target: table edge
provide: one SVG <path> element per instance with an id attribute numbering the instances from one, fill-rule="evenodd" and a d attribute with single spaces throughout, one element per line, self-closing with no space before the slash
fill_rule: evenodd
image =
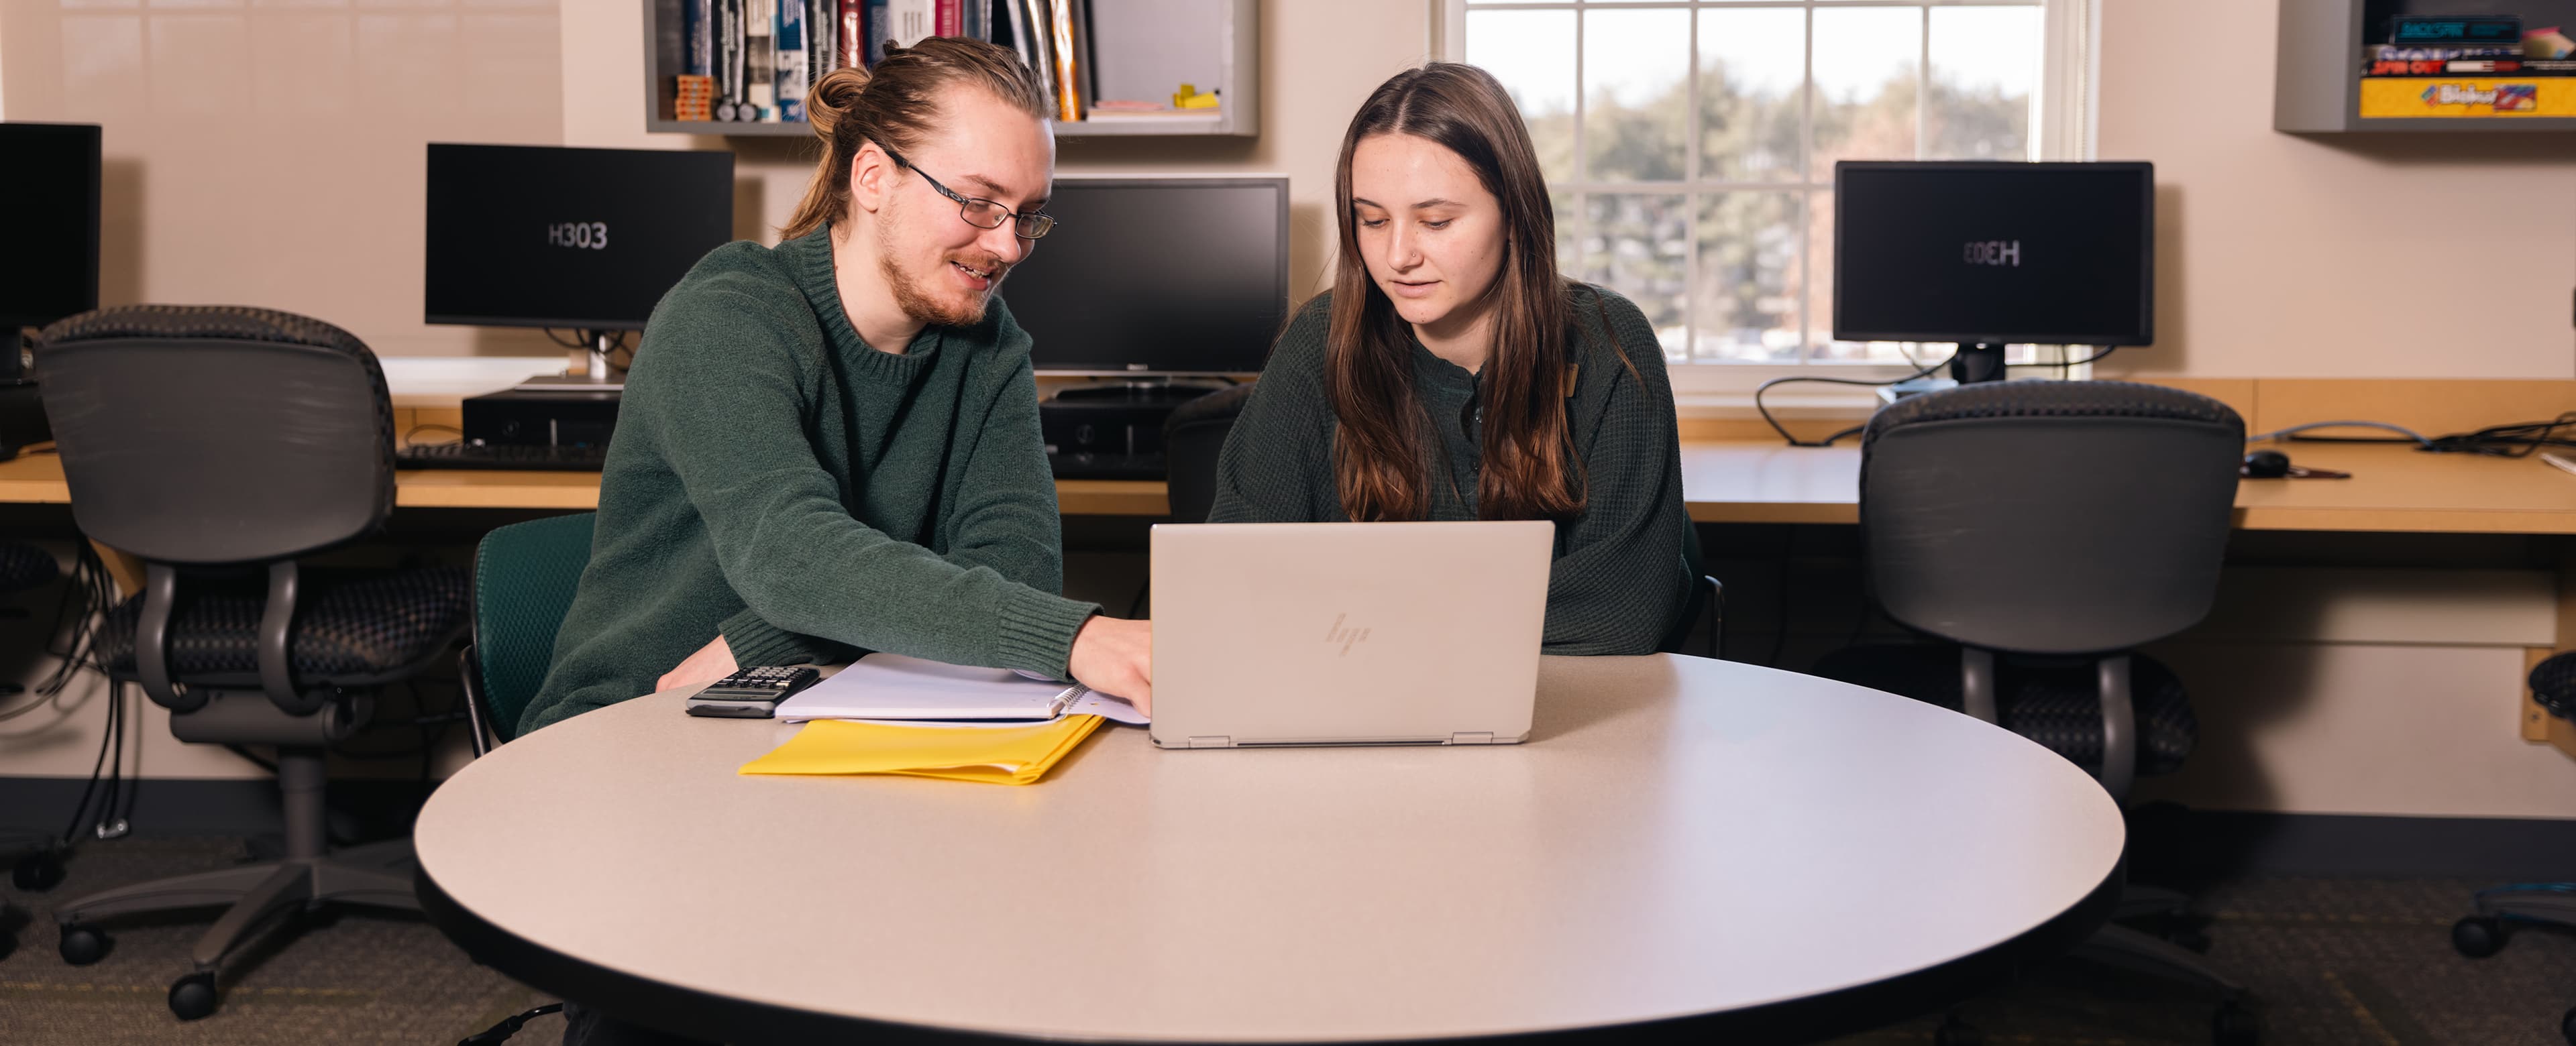
<path id="1" fill-rule="evenodd" d="M 798 1043 L 868 1034 L 872 1042 L 929 1046 L 1018 1046 L 1062 1041 L 1124 1042 L 1168 1046 L 1169 1040 L 1110 1040 L 974 1031 L 838 1015 L 736 998 L 611 969 L 526 940 L 484 919 L 448 895 L 424 866 L 415 871 L 415 891 L 429 922 L 476 961 L 541 990 L 668 1032 L 730 1043 Z M 1926 968 L 1813 996 L 1715 1012 L 1614 1025 L 1488 1035 L 1387 1040 L 1472 1046 L 1554 1046 L 1659 1033 L 1718 1035 L 1728 1042 L 1805 1043 L 1875 1028 L 1953 1004 L 2000 979 L 2021 963 L 2062 955 L 2107 923 L 2125 886 L 2125 854 L 2099 883 L 2067 911 L 1983 950 Z M 1278 1046 L 1295 1040 L 1236 1040 Z"/>

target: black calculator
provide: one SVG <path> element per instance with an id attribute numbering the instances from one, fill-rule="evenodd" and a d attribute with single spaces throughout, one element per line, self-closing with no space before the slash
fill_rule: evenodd
<path id="1" fill-rule="evenodd" d="M 773 716 L 776 704 L 821 678 L 815 668 L 803 666 L 762 666 L 742 669 L 709 685 L 686 700 L 686 713 L 693 716 L 736 718 L 768 718 Z"/>

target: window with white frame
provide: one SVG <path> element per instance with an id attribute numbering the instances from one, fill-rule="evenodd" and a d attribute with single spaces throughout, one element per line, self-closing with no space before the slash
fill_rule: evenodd
<path id="1" fill-rule="evenodd" d="M 2081 159 L 2082 58 L 2084 0 L 1447 0 L 1448 56 L 1485 67 L 1510 90 L 1532 133 L 1556 211 L 1560 265 L 1567 274 L 1616 289 L 1636 303 L 1655 326 L 1668 362 L 1722 366 L 1675 369 L 1678 389 L 1731 387 L 1733 377 L 1888 369 L 1920 355 L 1911 344 L 1837 342 L 1831 337 L 1833 165 L 1843 159 Z"/>

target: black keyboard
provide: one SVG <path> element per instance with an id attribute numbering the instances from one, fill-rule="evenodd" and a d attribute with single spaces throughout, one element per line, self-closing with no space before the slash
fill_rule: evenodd
<path id="1" fill-rule="evenodd" d="M 1160 453 L 1128 454 L 1111 454 L 1084 452 L 1061 453 L 1049 452 L 1048 459 L 1054 476 L 1059 479 L 1165 480 L 1167 474 L 1165 454 Z"/>
<path id="2" fill-rule="evenodd" d="M 601 472 L 606 452 L 605 446 L 565 446 L 449 443 L 410 447 L 397 453 L 397 468 L 418 468 L 577 471 Z"/>

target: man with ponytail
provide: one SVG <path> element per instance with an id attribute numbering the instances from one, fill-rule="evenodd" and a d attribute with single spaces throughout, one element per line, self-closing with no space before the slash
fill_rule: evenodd
<path id="1" fill-rule="evenodd" d="M 889 51 L 873 72 L 838 69 L 812 88 L 806 110 L 824 151 L 810 187 L 775 248 L 739 241 L 710 252 L 656 307 L 635 356 L 604 474 L 592 557 L 558 637 L 551 674 L 519 723 L 523 732 L 644 693 L 717 679 L 739 666 L 845 661 L 871 650 L 1069 678 L 1144 705 L 1151 699 L 1148 624 L 1100 617 L 1098 606 L 1061 598 L 1060 517 L 1039 430 L 1029 340 L 993 292 L 1053 225 L 1043 210 L 1055 168 L 1051 104 L 1034 76 L 1010 50 L 972 39 L 934 38 Z"/>
<path id="2" fill-rule="evenodd" d="M 1335 285 L 1292 318 L 1221 453 L 1213 522 L 1271 522 L 1544 519 L 1557 523 L 1544 629 L 1545 650 L 1557 654 L 1650 654 L 1686 605 L 1685 538 L 1675 410 L 1655 330 L 1636 306 L 1613 292 L 1560 278 L 1550 198 L 1522 119 L 1501 83 L 1474 65 L 1434 63 L 1393 76 L 1362 105 L 1342 143 L 1336 178 L 1339 253 Z"/>

